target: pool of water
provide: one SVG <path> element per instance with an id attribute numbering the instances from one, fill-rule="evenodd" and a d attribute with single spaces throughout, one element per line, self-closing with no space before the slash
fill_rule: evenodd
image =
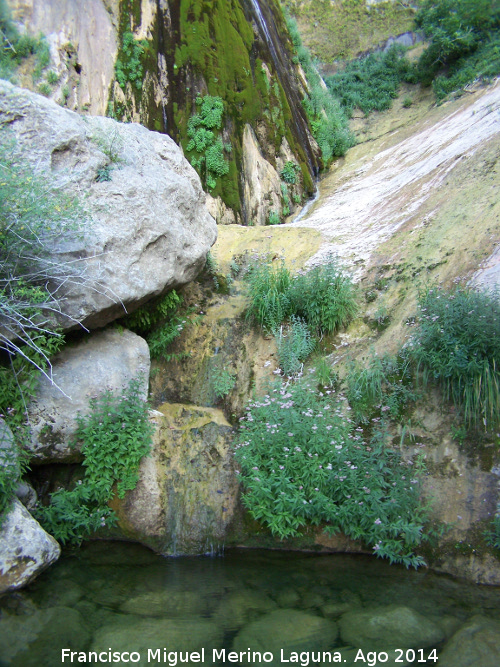
<path id="1" fill-rule="evenodd" d="M 0 664 L 22 667 L 69 664 L 151 664 L 259 664 L 307 667 L 314 664 L 389 665 L 427 664 L 449 667 L 498 667 L 500 663 L 500 589 L 476 586 L 424 571 L 408 571 L 368 556 L 318 555 L 235 549 L 222 557 L 162 558 L 139 546 L 125 543 L 93 542 L 63 558 L 26 589 L 0 598 Z"/>

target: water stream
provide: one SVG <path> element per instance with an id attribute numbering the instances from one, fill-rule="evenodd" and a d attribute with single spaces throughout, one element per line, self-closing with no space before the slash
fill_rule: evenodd
<path id="1" fill-rule="evenodd" d="M 412 646 L 425 660 L 435 647 L 438 656 L 450 636 L 474 615 L 500 622 L 500 599 L 498 588 L 473 586 L 427 571 L 408 571 L 368 556 L 320 555 L 266 551 L 229 551 L 222 557 L 163 558 L 136 544 L 93 542 L 64 557 L 26 589 L 0 599 L 0 665 L 21 667 L 61 665 L 62 649 L 85 652 L 98 651 L 136 652 L 140 657 L 134 664 L 167 664 L 162 650 L 204 652 L 204 663 L 212 665 L 225 649 L 227 657 L 230 650 L 245 652 L 249 649 L 273 654 L 264 664 L 280 665 L 281 648 L 286 659 L 294 651 L 330 651 L 330 656 L 341 655 L 344 666 L 369 664 L 354 660 L 359 650 L 388 651 L 390 665 L 405 664 L 409 661 L 395 662 L 394 648 Z M 376 637 L 368 637 L 369 615 L 393 619 L 379 625 Z M 428 660 L 414 664 L 442 664 Z"/>

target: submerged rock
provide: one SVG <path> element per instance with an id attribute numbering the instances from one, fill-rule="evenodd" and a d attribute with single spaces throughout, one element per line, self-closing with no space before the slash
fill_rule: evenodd
<path id="1" fill-rule="evenodd" d="M 222 549 L 228 528 L 235 512 L 239 486 L 233 469 L 231 445 L 232 428 L 220 410 L 183 404 L 164 404 L 152 415 L 157 427 L 151 454 L 141 462 L 138 485 L 122 499 L 114 498 L 111 505 L 118 515 L 120 534 L 146 545 L 163 554 L 170 555 L 213 553 Z"/>
<path id="2" fill-rule="evenodd" d="M 11 508 L 4 519 L 0 531 L 0 594 L 23 587 L 59 558 L 60 552 L 60 547 L 56 540 L 44 531 L 40 525 L 17 499 L 13 499 Z"/>
<path id="3" fill-rule="evenodd" d="M 37 610 L 32 613 L 17 615 L 3 615 L 0 627 L 0 663 L 11 665 L 15 667 L 38 667 L 42 664 L 47 665 L 61 664 L 61 648 L 67 648 L 74 651 L 81 651 L 87 648 L 90 637 L 89 632 L 85 625 L 85 621 L 81 614 L 74 609 L 60 606 L 47 609 Z"/>
<path id="4" fill-rule="evenodd" d="M 235 651 L 247 651 L 248 647 L 253 651 L 272 652 L 274 656 L 274 664 L 280 664 L 280 650 L 284 649 L 287 653 L 291 651 L 325 651 L 332 648 L 338 635 L 338 629 L 335 623 L 326 619 L 300 611 L 282 609 L 268 614 L 244 627 L 234 639 L 233 647 Z"/>
<path id="5" fill-rule="evenodd" d="M 130 614 L 134 614 L 142 616 L 162 616 L 170 618 L 189 618 L 200 614 L 206 611 L 201 594 L 189 591 L 182 591 L 160 590 L 158 591 L 145 593 L 129 599 L 120 607 L 120 611 Z"/>
<path id="6" fill-rule="evenodd" d="M 500 663 L 500 622 L 492 620 L 483 616 L 475 615 L 457 631 L 446 645 L 439 657 L 439 667 L 497 667 Z"/>
<path id="7" fill-rule="evenodd" d="M 65 195 L 78 198 L 83 203 L 78 224 L 80 233 L 54 239 L 49 256 L 60 266 L 67 262 L 73 276 L 60 287 L 56 295 L 63 315 L 56 318 L 62 329 L 76 328 L 78 321 L 91 328 L 100 327 L 134 309 L 152 297 L 191 281 L 203 267 L 207 253 L 217 236 L 216 223 L 207 211 L 199 177 L 170 137 L 151 131 L 137 124 L 121 124 L 109 118 L 78 115 L 41 96 L 0 81 L 0 124 L 9 123 L 19 152 L 42 175 L 50 175 L 50 182 L 63 190 Z"/>
<path id="8" fill-rule="evenodd" d="M 149 372 L 150 366 L 149 349 L 145 340 L 130 331 L 117 329 L 96 333 L 74 346 L 67 346 L 52 359 L 52 372 L 54 383 L 42 376 L 35 396 L 28 408 L 29 417 L 32 431 L 31 452 L 33 462 L 39 463 L 76 461 L 81 458 L 78 448 L 70 446 L 77 427 L 76 418 L 78 414 L 85 415 L 89 413 L 89 399 L 108 389 L 117 394 L 135 378 L 140 378 L 143 398 L 147 398 Z"/>
<path id="9" fill-rule="evenodd" d="M 256 616 L 273 611 L 277 608 L 277 604 L 264 593 L 245 588 L 243 590 L 232 593 L 226 596 L 222 599 L 219 607 L 214 615 L 214 619 L 226 630 L 233 630 L 241 628 L 244 624 L 250 621 L 255 620 Z"/>
<path id="10" fill-rule="evenodd" d="M 419 613 L 408 607 L 392 605 L 390 606 L 361 611 L 354 611 L 343 615 L 339 621 L 342 640 L 347 644 L 370 651 L 377 650 L 386 650 L 390 648 L 423 648 L 436 645 L 444 639 L 444 633 L 436 624 Z"/>

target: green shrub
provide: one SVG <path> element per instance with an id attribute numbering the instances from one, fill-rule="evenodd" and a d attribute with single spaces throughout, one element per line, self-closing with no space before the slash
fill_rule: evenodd
<path id="1" fill-rule="evenodd" d="M 373 356 L 365 367 L 354 362 L 349 365 L 345 379 L 347 399 L 353 410 L 355 419 L 361 422 L 367 422 L 376 415 L 380 417 L 390 417 L 394 419 L 400 418 L 408 403 L 415 401 L 418 397 L 413 385 L 413 379 L 408 359 L 403 355 L 393 356 L 388 355 L 383 357 Z"/>
<path id="2" fill-rule="evenodd" d="M 44 528 L 62 543 L 78 543 L 100 527 L 113 525 L 117 519 L 107 505 L 115 493 L 122 499 L 126 492 L 135 488 L 138 480 L 138 472 L 141 459 L 150 452 L 154 428 L 148 418 L 148 407 L 141 396 L 141 381 L 133 379 L 119 397 L 108 390 L 90 400 L 90 414 L 77 417 L 78 428 L 74 439 L 82 445 L 81 450 L 84 457 L 85 476 L 72 490 L 61 489 L 52 495 L 50 505 L 37 508 L 35 515 Z"/>
<path id="3" fill-rule="evenodd" d="M 279 212 L 272 210 L 268 212 L 267 224 L 270 225 L 277 225 L 281 223 L 281 220 Z"/>
<path id="4" fill-rule="evenodd" d="M 329 263 L 316 267 L 305 273 L 301 273 L 295 277 L 290 290 L 290 299 L 293 304 L 293 313 L 305 319 L 311 328 L 319 333 L 333 333 L 348 323 L 356 314 L 358 309 L 357 304 L 356 290 L 351 278 L 343 271 L 336 261 L 332 260 Z"/>
<path id="5" fill-rule="evenodd" d="M 302 369 L 303 363 L 315 348 L 315 341 L 307 324 L 299 318 L 292 315 L 288 325 L 280 327 L 279 331 L 275 333 L 280 367 L 284 375 L 289 376 L 297 375 Z"/>
<path id="6" fill-rule="evenodd" d="M 500 505 L 497 509 L 497 512 L 491 524 L 491 528 L 485 532 L 485 536 L 487 544 L 497 549 L 500 549 Z"/>
<path id="7" fill-rule="evenodd" d="M 25 34 L 21 36 L 11 18 L 10 10 L 5 0 L 0 0 L 0 77 L 9 80 L 15 80 L 15 70 L 23 60 L 34 54 L 35 60 L 33 76 L 33 80 L 36 81 L 40 78 L 42 71 L 50 63 L 50 51 L 47 43 L 43 37 L 35 38 Z"/>
<path id="8" fill-rule="evenodd" d="M 24 451 L 20 448 L 15 440 L 11 442 L 7 435 L 6 423 L 8 418 L 4 420 L 4 424 L 0 419 L 0 529 L 3 520 L 10 507 L 19 480 L 27 466 L 27 457 Z M 2 442 L 5 438 L 6 442 Z"/>
<path id="9" fill-rule="evenodd" d="M 405 49 L 397 45 L 393 45 L 386 53 L 371 54 L 363 58 L 356 59 L 346 64 L 343 70 L 325 79 L 328 87 L 332 94 L 339 99 L 343 108 L 348 116 L 352 116 L 354 109 L 358 108 L 367 115 L 374 110 L 381 111 L 390 108 L 393 100 L 397 96 L 400 86 L 403 81 L 415 82 L 414 68 L 405 56 Z"/>
<path id="10" fill-rule="evenodd" d="M 274 331 L 293 313 L 289 296 L 289 292 L 292 281 L 292 275 L 283 262 L 273 264 L 268 261 L 255 261 L 247 275 L 250 303 L 246 316 L 253 319 L 261 326 L 270 331 Z"/>
<path id="11" fill-rule="evenodd" d="M 121 49 L 115 65 L 115 73 L 116 79 L 121 88 L 125 90 L 128 81 L 136 88 L 139 92 L 142 88 L 143 71 L 142 57 L 148 45 L 147 40 L 136 40 L 133 34 L 129 30 L 123 34 Z"/>
<path id="12" fill-rule="evenodd" d="M 300 166 L 292 161 L 287 161 L 283 168 L 280 172 L 280 176 L 282 180 L 289 184 L 295 184 L 297 181 L 297 176 L 300 171 Z"/>
<path id="13" fill-rule="evenodd" d="M 368 442 L 360 429 L 355 430 L 344 416 L 344 397 L 328 391 L 318 393 L 303 381 L 287 386 L 277 385 L 261 400 L 250 404 L 242 421 L 241 431 L 235 454 L 244 488 L 243 502 L 253 518 L 261 522 L 282 539 L 298 535 L 301 528 L 309 524 L 322 524 L 329 533 L 341 532 L 354 539 L 359 539 L 371 547 L 377 556 L 416 567 L 425 563 L 414 551 L 427 536 L 424 532 L 426 512 L 419 503 L 420 466 L 417 461 L 403 461 L 399 454 L 384 446 L 384 433 L 378 430 Z"/>
<path id="14" fill-rule="evenodd" d="M 457 287 L 450 290 L 435 287 L 423 290 L 419 296 L 419 309 L 418 328 L 413 337 L 409 351 L 425 381 L 434 381 L 442 388 L 447 399 L 451 399 L 464 418 L 468 427 L 483 424 L 486 429 L 496 428 L 500 422 L 500 305 L 498 292 L 488 293 Z"/>
<path id="15" fill-rule="evenodd" d="M 236 381 L 236 375 L 234 371 L 229 370 L 224 366 L 215 365 L 211 371 L 210 380 L 210 385 L 216 397 L 220 399 L 225 398 L 234 388 Z"/>

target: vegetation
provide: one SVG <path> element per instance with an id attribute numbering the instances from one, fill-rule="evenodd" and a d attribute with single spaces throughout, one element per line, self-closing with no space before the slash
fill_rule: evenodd
<path id="1" fill-rule="evenodd" d="M 402 47 L 394 45 L 386 52 L 374 54 L 348 62 L 342 71 L 325 79 L 326 84 L 333 95 L 338 98 L 347 115 L 351 117 L 354 109 L 358 108 L 367 115 L 374 110 L 380 111 L 390 108 L 393 100 L 397 96 L 402 82 L 416 83 L 416 77 L 413 66 L 405 56 L 406 50 Z"/>
<path id="2" fill-rule="evenodd" d="M 280 176 L 282 180 L 289 184 L 295 184 L 297 181 L 297 175 L 300 170 L 300 166 L 292 161 L 287 161 L 284 166 L 280 173 Z"/>
<path id="3" fill-rule="evenodd" d="M 243 501 L 253 518 L 263 523 L 282 539 L 297 535 L 303 526 L 323 524 L 329 533 L 341 532 L 370 546 L 377 556 L 415 567 L 425 564 L 422 557 L 415 554 L 415 549 L 429 536 L 423 531 L 427 515 L 419 500 L 419 487 L 422 470 L 420 461 L 403 461 L 399 454 L 384 446 L 384 432 L 375 430 L 369 440 L 364 437 L 362 429 L 354 429 L 344 415 L 345 397 L 328 391 L 319 393 L 302 380 L 289 386 L 281 385 L 272 388 L 262 400 L 251 403 L 242 421 L 241 432 L 235 453 L 245 491 Z"/>
<path id="4" fill-rule="evenodd" d="M 42 72 L 48 65 L 50 61 L 50 51 L 47 43 L 42 37 L 36 38 L 30 36 L 26 34 L 21 35 L 12 21 L 9 8 L 7 4 L 6 0 L 0 0 L 0 78 L 6 79 L 15 82 L 15 71 L 22 61 L 31 56 L 34 56 L 33 80 L 36 81 L 41 77 Z"/>
<path id="5" fill-rule="evenodd" d="M 276 334 L 276 338 L 280 368 L 285 376 L 293 376 L 301 372 L 304 362 L 315 348 L 316 342 L 306 322 L 292 314 L 289 325 L 281 326 L 279 330 Z"/>
<path id="6" fill-rule="evenodd" d="M 228 369 L 222 365 L 214 365 L 210 373 L 210 385 L 213 392 L 218 399 L 225 398 L 234 388 L 236 381 L 236 375 L 234 371 Z"/>
<path id="7" fill-rule="evenodd" d="M 221 137 L 216 137 L 214 131 L 222 129 L 222 120 L 224 109 L 224 103 L 220 97 L 207 95 L 203 97 L 197 96 L 196 103 L 200 111 L 189 118 L 187 133 L 189 140 L 185 150 L 195 153 L 190 156 L 190 162 L 205 178 L 205 182 L 209 190 L 213 190 L 217 183 L 217 178 L 224 176 L 229 172 L 229 165 L 224 156 L 224 148 L 231 152 L 231 146 L 224 147 Z"/>
<path id="8" fill-rule="evenodd" d="M 115 525 L 116 518 L 108 504 L 115 494 L 122 499 L 126 492 L 135 488 L 138 480 L 138 471 L 141 458 L 149 453 L 152 441 L 153 427 L 148 418 L 148 408 L 141 396 L 140 380 L 132 380 L 120 396 L 115 396 L 108 390 L 90 400 L 90 413 L 86 416 L 79 416 L 76 442 L 81 443 L 81 450 L 84 457 L 85 476 L 72 490 L 61 489 L 52 494 L 49 506 L 39 506 L 35 513 L 36 518 L 47 531 L 64 544 L 78 544 L 86 537 L 102 527 Z"/>
<path id="9" fill-rule="evenodd" d="M 320 147 L 325 165 L 329 164 L 333 157 L 343 156 L 355 142 L 354 137 L 348 127 L 348 119 L 339 102 L 329 91 L 323 88 L 321 79 L 313 63 L 309 51 L 303 46 L 296 22 L 287 14 L 287 24 L 290 35 L 297 54 L 296 59 L 302 65 L 308 82 L 309 90 L 303 102 L 311 127 L 313 135 Z"/>
<path id="10" fill-rule="evenodd" d="M 437 287 L 428 288 L 420 292 L 418 329 L 413 337 L 410 352 L 424 380 L 435 382 L 442 388 L 447 399 L 451 399 L 469 427 L 476 427 L 482 424 L 487 431 L 497 428 L 500 422 L 500 302 L 498 293 L 486 293 L 467 288 L 456 287 L 448 291 Z"/>
<path id="11" fill-rule="evenodd" d="M 139 92 L 142 87 L 143 72 L 142 57 L 148 46 L 147 40 L 137 40 L 131 31 L 123 32 L 121 49 L 115 64 L 115 76 L 121 88 L 124 89 L 129 81 Z"/>
<path id="12" fill-rule="evenodd" d="M 403 352 L 396 356 L 372 357 L 366 366 L 353 362 L 348 367 L 348 371 L 345 379 L 347 399 L 354 412 L 355 419 L 360 422 L 367 423 L 373 418 L 383 418 L 400 419 L 407 404 L 419 398 L 413 386 L 413 375 L 408 358 Z"/>
<path id="13" fill-rule="evenodd" d="M 129 329 L 145 337 L 150 349 L 152 358 L 168 361 L 177 355 L 170 353 L 170 347 L 174 340 L 179 337 L 190 321 L 187 313 L 183 315 L 179 312 L 183 303 L 183 299 L 174 289 L 163 296 L 153 299 L 129 315 L 121 318 L 120 322 Z"/>

